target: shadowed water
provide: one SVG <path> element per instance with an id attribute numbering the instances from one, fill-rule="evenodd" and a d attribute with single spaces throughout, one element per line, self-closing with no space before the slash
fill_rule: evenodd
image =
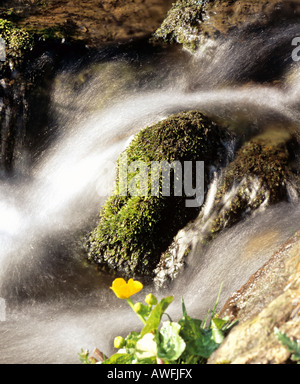
<path id="1" fill-rule="evenodd" d="M 173 54 L 167 67 L 165 56 L 159 65 L 151 66 L 151 62 L 141 62 L 141 69 L 121 59 L 105 63 L 106 67 L 95 68 L 91 65 L 90 76 L 78 90 L 70 87 L 77 75 L 87 70 L 74 71 L 72 67 L 57 73 L 50 109 L 55 123 L 59 128 L 59 134 L 43 152 L 37 151 L 35 163 L 18 171 L 27 176 L 4 181 L 0 187 L 0 296 L 6 300 L 6 322 L 0 323 L 0 362 L 12 362 L 60 363 L 77 362 L 77 354 L 81 348 L 99 348 L 109 355 L 114 336 L 140 327 L 138 321 L 123 302 L 116 299 L 109 289 L 113 277 L 96 271 L 95 267 L 84 262 L 82 251 L 83 236 L 95 225 L 100 207 L 113 187 L 114 175 L 113 163 L 140 129 L 179 111 L 197 109 L 230 126 L 245 140 L 276 123 L 289 132 L 298 133 L 300 84 L 298 67 L 289 61 L 279 87 L 271 83 L 264 85 L 246 81 L 249 65 L 242 69 L 243 60 L 238 49 L 234 56 L 228 56 L 228 51 L 216 50 L 208 72 L 206 57 L 200 54 L 196 57 L 181 53 L 176 61 Z M 195 316 L 204 316 L 215 301 L 221 281 L 224 285 L 220 304 L 224 303 L 233 291 L 240 288 L 256 270 L 264 264 L 278 247 L 300 227 L 298 203 L 285 203 L 266 210 L 224 232 L 205 249 L 199 247 L 188 260 L 187 267 L 170 289 L 177 299 L 169 311 L 175 318 L 180 308 L 180 297 L 184 296 L 188 310 Z M 256 39 L 252 36 L 248 49 L 240 50 L 243 55 L 261 44 L 261 36 Z M 280 45 L 287 40 L 287 35 L 280 35 Z M 233 79 L 234 70 L 245 76 Z M 263 61 L 263 49 L 258 57 Z M 294 26 L 290 26 L 289 34 L 294 31 Z M 162 290 L 159 296 L 169 293 Z M 234 38 L 230 44 L 237 44 Z M 283 53 L 282 60 L 287 64 Z"/>

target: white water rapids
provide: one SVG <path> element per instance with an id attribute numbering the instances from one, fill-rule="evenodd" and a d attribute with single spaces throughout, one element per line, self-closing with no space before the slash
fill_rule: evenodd
<path id="1" fill-rule="evenodd" d="M 81 348 L 92 350 L 97 347 L 109 355 L 114 337 L 140 327 L 138 321 L 123 302 L 118 301 L 109 289 L 113 277 L 96 272 L 93 267 L 83 264 L 77 241 L 92 225 L 104 200 L 103 191 L 109 192 L 113 185 L 114 171 L 106 166 L 114 162 L 137 131 L 178 111 L 197 109 L 220 120 L 228 122 L 234 129 L 249 126 L 248 135 L 259 132 L 266 125 L 278 122 L 292 132 L 298 131 L 300 118 L 300 84 L 297 67 L 292 66 L 281 87 L 253 84 L 229 85 L 227 80 L 222 84 L 219 76 L 217 86 L 212 75 L 212 87 L 192 87 L 190 80 L 195 71 L 203 72 L 201 59 L 190 58 L 190 62 L 182 67 L 174 62 L 171 70 L 162 66 L 151 69 L 152 76 L 148 83 L 128 89 L 128 70 L 135 75 L 136 68 L 122 62 L 119 71 L 106 72 L 96 71 L 80 92 L 70 92 L 69 85 L 75 75 L 69 67 L 57 75 L 50 108 L 59 127 L 59 134 L 48 148 L 38 156 L 35 164 L 31 165 L 26 178 L 8 179 L 0 185 L 0 296 L 6 300 L 6 322 L 0 322 L 0 362 L 9 363 L 77 363 L 77 354 Z M 182 274 L 171 290 L 177 300 L 171 307 L 170 314 L 176 317 L 180 310 L 179 299 L 183 296 L 191 313 L 201 318 L 214 303 L 222 281 L 224 285 L 221 304 L 247 281 L 251 274 L 264 264 L 281 244 L 300 227 L 300 206 L 283 203 L 237 225 L 221 234 L 201 256 L 189 260 L 186 272 Z M 221 52 L 211 73 L 216 74 L 219 63 L 225 53 Z M 154 74 L 165 70 L 166 74 L 161 82 Z M 227 74 L 235 67 L 235 62 L 229 62 Z M 106 64 L 108 68 L 119 65 L 114 62 Z M 144 292 L 136 297 L 142 297 L 151 287 L 146 287 Z M 162 291 L 157 293 L 160 297 L 167 293 Z"/>

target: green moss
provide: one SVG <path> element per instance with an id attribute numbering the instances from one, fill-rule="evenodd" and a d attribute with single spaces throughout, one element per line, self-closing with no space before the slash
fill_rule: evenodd
<path id="1" fill-rule="evenodd" d="M 89 242 L 90 258 L 98 263 L 107 265 L 116 270 L 130 274 L 150 274 L 158 262 L 162 252 L 166 250 L 176 233 L 198 214 L 199 208 L 185 208 L 186 196 L 179 197 L 151 196 L 149 184 L 149 197 L 135 196 L 111 196 L 101 211 L 100 222 L 95 231 L 91 234 Z M 208 165 L 218 166 L 225 150 L 222 141 L 226 139 L 226 132 L 199 112 L 188 112 L 173 116 L 151 127 L 144 129 L 139 133 L 126 151 L 128 165 L 139 159 L 150 166 L 150 161 L 166 161 L 170 163 L 176 160 L 181 162 L 188 161 L 205 161 L 206 167 L 205 181 L 209 181 Z"/>
<path id="2" fill-rule="evenodd" d="M 288 0 L 284 1 L 280 0 L 177 0 L 158 30 L 153 34 L 153 42 L 178 43 L 191 51 L 195 51 L 209 38 L 213 39 L 223 34 L 223 36 L 232 31 L 240 29 L 243 31 L 251 26 L 263 28 L 268 24 L 278 23 L 278 15 L 282 15 L 282 20 L 299 20 L 299 14 L 295 9 L 295 0 Z"/>
<path id="3" fill-rule="evenodd" d="M 6 43 L 6 53 L 8 57 L 18 58 L 23 56 L 24 52 L 32 49 L 34 41 L 33 37 L 30 33 L 19 27 L 11 21 L 4 19 L 0 19 L 0 37 L 4 39 Z"/>
<path id="4" fill-rule="evenodd" d="M 173 6 L 159 29 L 154 33 L 153 38 L 154 41 L 162 41 L 168 43 L 177 43 L 182 44 L 193 51 L 197 49 L 200 41 L 199 38 L 201 28 L 201 24 L 203 20 L 204 5 L 206 5 L 210 0 L 178 0 Z"/>
<path id="5" fill-rule="evenodd" d="M 18 22 L 21 18 L 20 14 L 16 9 L 12 8 L 6 9 L 8 8 L 0 8 L 0 18 L 2 18 L 6 20 L 8 20 L 12 22 Z"/>
<path id="6" fill-rule="evenodd" d="M 257 209 L 264 203 L 273 204 L 286 199 L 287 195 L 287 183 L 293 181 L 293 176 L 289 168 L 289 154 L 286 144 L 282 143 L 278 145 L 271 145 L 254 140 L 244 145 L 237 153 L 235 160 L 228 166 L 225 172 L 215 200 L 215 211 L 217 214 L 210 226 L 210 233 L 209 237 L 212 237 L 226 226 L 230 226 L 239 220 L 247 211 L 251 212 Z M 226 202 L 226 193 L 229 199 Z M 232 196 L 230 191 L 234 191 Z"/>
<path id="7" fill-rule="evenodd" d="M 59 26 L 53 26 L 55 27 L 51 27 L 40 30 L 35 31 L 35 33 L 39 36 L 41 36 L 44 40 L 53 39 L 63 39 L 66 35 L 64 28 Z"/>

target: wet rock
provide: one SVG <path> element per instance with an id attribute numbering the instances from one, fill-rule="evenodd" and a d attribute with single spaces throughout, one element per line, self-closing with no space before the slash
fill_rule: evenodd
<path id="1" fill-rule="evenodd" d="M 198 48 L 202 39 L 202 33 L 201 26 L 205 13 L 205 7 L 206 1 L 202 2 L 194 0 L 178 0 L 173 6 L 159 29 L 155 33 L 153 37 L 153 41 L 162 41 L 166 43 L 178 43 L 183 45 L 191 50 Z"/>
<path id="2" fill-rule="evenodd" d="M 237 152 L 233 161 L 219 174 L 215 173 L 215 178 L 210 185 L 203 208 L 196 219 L 191 222 L 176 235 L 171 245 L 163 255 L 155 271 L 155 281 L 158 286 L 162 286 L 170 279 L 176 278 L 184 266 L 187 256 L 200 244 L 204 244 L 213 239 L 222 230 L 231 226 L 257 210 L 261 210 L 271 204 L 298 198 L 299 188 L 296 175 L 292 172 L 290 154 L 288 148 L 292 138 L 281 129 L 277 136 L 276 129 L 264 133 L 254 138 L 242 146 Z"/>
<path id="3" fill-rule="evenodd" d="M 151 275 L 162 253 L 171 243 L 174 235 L 200 212 L 198 207 L 192 208 L 186 208 L 186 196 L 174 196 L 174 183 L 171 183 L 171 196 L 163 196 L 161 188 L 162 180 L 161 173 L 159 179 L 160 192 L 156 197 L 151 190 L 152 183 L 149 175 L 153 176 L 151 165 L 153 161 L 160 162 L 165 161 L 170 164 L 177 160 L 183 167 L 183 161 L 205 161 L 206 166 L 205 175 L 205 185 L 208 185 L 211 176 L 209 167 L 219 168 L 226 151 L 224 143 L 229 136 L 227 132 L 198 111 L 175 115 L 153 126 L 142 130 L 125 152 L 127 156 L 125 166 L 127 167 L 136 161 L 143 161 L 151 170 L 146 181 L 146 189 L 149 197 L 139 196 L 112 196 L 107 202 L 102 210 L 99 226 L 92 234 L 89 241 L 90 258 L 101 265 L 107 265 L 114 269 L 129 275 L 138 274 Z M 128 185 L 130 184 L 136 173 L 128 173 Z M 179 179 L 179 173 L 171 173 L 179 180 L 181 187 L 184 181 Z M 119 159 L 119 168 L 124 166 Z M 118 178 L 117 187 L 121 186 Z"/>
<path id="4" fill-rule="evenodd" d="M 232 331 L 221 346 L 210 358 L 209 364 L 223 363 L 234 364 L 277 364 L 290 363 L 291 353 L 276 339 L 274 331 L 275 327 L 295 340 L 300 340 L 300 232 L 297 232 L 260 270 L 255 273 L 243 287 L 230 298 L 221 312 L 221 316 L 228 316 L 232 319 L 239 319 L 239 324 Z"/>
<path id="5" fill-rule="evenodd" d="M 167 43 L 178 43 L 193 51 L 203 44 L 209 37 L 216 37 L 220 35 L 225 35 L 235 30 L 247 28 L 255 28 L 271 24 L 275 22 L 294 19 L 299 21 L 300 11 L 299 1 L 293 0 L 284 1 L 280 0 L 240 0 L 229 1 L 219 0 L 178 0 L 173 6 L 161 26 L 154 34 L 154 41 L 161 41 Z"/>
<path id="6" fill-rule="evenodd" d="M 273 145 L 271 141 L 257 137 L 243 146 L 237 153 L 234 161 L 228 166 L 220 180 L 214 203 L 213 214 L 209 225 L 212 238 L 218 232 L 225 227 L 233 224 L 242 218 L 248 212 L 252 212 L 259 208 L 282 201 L 288 200 L 290 186 L 294 185 L 296 189 L 295 179 L 289 168 L 289 160 L 290 156 L 287 147 L 287 143 L 281 143 Z"/>
<path id="7" fill-rule="evenodd" d="M 27 30 L 33 33 L 38 34 L 46 39 L 50 37 L 62 39 L 81 41 L 88 45 L 97 47 L 109 43 L 119 42 L 134 38 L 143 38 L 154 32 L 161 22 L 163 18 L 172 4 L 172 0 L 147 0 L 143 1 L 137 0 L 128 1 L 110 0 L 82 0 L 68 1 L 52 0 L 42 1 L 38 0 L 28 1 L 9 0 L 4 2 L 2 6 L 13 10 L 18 17 L 18 25 Z"/>
<path id="8" fill-rule="evenodd" d="M 15 166 L 16 162 L 25 163 L 23 156 L 25 146 L 30 146 L 39 139 L 41 145 L 43 132 L 47 130 L 47 118 L 44 106 L 48 107 L 51 85 L 48 81 L 54 73 L 54 66 L 50 75 L 46 75 L 42 64 L 39 75 L 30 68 L 36 61 L 43 61 L 43 57 L 54 52 L 57 61 L 63 60 L 64 55 L 72 54 L 83 57 L 92 51 L 91 47 L 99 48 L 106 44 L 125 42 L 129 40 L 143 38 L 151 34 L 157 27 L 162 20 L 172 1 L 153 0 L 124 2 L 116 0 L 93 1 L 25 0 L 11 0 L 0 2 L 0 37 L 6 41 L 6 62 L 0 62 L 1 79 L 0 92 L 0 176 L 9 174 Z M 34 103 L 38 100 L 40 110 L 36 109 Z M 31 135 L 33 129 L 37 130 Z"/>

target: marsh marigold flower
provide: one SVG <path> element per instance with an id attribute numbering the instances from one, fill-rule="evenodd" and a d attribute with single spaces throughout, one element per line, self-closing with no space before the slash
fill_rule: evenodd
<path id="1" fill-rule="evenodd" d="M 139 281 L 135 281 L 132 279 L 129 280 L 127 284 L 123 278 L 118 278 L 113 281 L 112 286 L 113 287 L 110 287 L 118 298 L 123 299 L 127 299 L 129 298 L 143 289 L 143 285 Z"/>

